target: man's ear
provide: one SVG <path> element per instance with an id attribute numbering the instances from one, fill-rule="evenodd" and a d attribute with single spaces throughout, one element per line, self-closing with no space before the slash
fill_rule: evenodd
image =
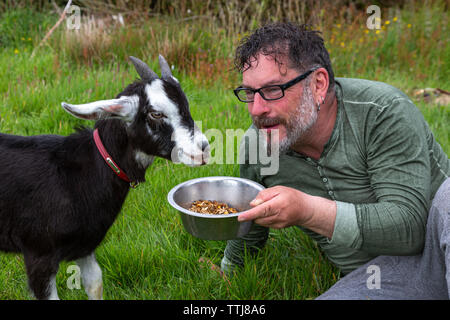
<path id="1" fill-rule="evenodd" d="M 76 117 L 87 120 L 97 120 L 111 118 L 118 118 L 128 122 L 132 121 L 137 112 L 139 104 L 139 98 L 136 96 L 123 96 L 117 99 L 101 100 L 85 104 L 74 105 L 63 102 L 61 104 L 62 106 L 67 112 Z"/>
<path id="2" fill-rule="evenodd" d="M 314 96 L 316 97 L 316 103 L 318 102 L 322 103 L 323 99 L 325 99 L 328 90 L 329 84 L 329 76 L 327 70 L 324 68 L 319 68 L 315 73 L 315 80 L 314 84 L 315 88 Z"/>

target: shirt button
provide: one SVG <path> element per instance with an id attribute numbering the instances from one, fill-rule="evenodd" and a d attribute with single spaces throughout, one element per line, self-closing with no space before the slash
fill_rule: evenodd
<path id="1" fill-rule="evenodd" d="M 323 178 L 322 180 L 325 184 L 328 180 L 327 178 Z"/>
<path id="2" fill-rule="evenodd" d="M 328 193 L 331 197 L 333 195 L 333 191 L 329 191 Z"/>

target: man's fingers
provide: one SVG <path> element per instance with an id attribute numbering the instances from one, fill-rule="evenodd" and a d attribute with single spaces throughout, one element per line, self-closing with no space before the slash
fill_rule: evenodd
<path id="1" fill-rule="evenodd" d="M 267 217 L 273 214 L 271 211 L 269 203 L 265 203 L 261 205 L 259 205 L 243 213 L 238 216 L 238 221 L 244 221 L 255 220 L 255 219 Z"/>
<path id="2" fill-rule="evenodd" d="M 268 188 L 260 191 L 256 197 L 250 202 L 250 206 L 254 207 L 244 213 L 243 213 L 238 216 L 238 221 L 246 221 L 253 220 L 270 216 L 275 214 L 272 209 L 272 207 L 276 207 L 273 202 L 278 195 L 280 195 L 280 189 L 276 187 L 271 187 L 273 188 Z"/>
<path id="3" fill-rule="evenodd" d="M 259 215 L 260 208 L 258 207 L 254 208 L 253 208 L 243 213 L 241 213 L 238 217 L 238 221 L 242 222 L 247 221 L 253 220 L 260 216 Z"/>
<path id="4" fill-rule="evenodd" d="M 250 205 L 254 207 L 259 205 L 275 197 L 275 196 L 279 195 L 279 191 L 272 189 L 274 188 L 269 188 L 267 189 L 261 190 L 258 194 L 250 203 Z"/>
<path id="5" fill-rule="evenodd" d="M 254 199 L 250 202 L 251 207 L 252 206 L 256 206 L 261 204 L 265 201 L 264 200 L 260 198 L 256 198 Z"/>

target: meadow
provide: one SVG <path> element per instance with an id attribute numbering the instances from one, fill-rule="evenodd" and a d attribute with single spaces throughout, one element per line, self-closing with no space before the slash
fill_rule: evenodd
<path id="1" fill-rule="evenodd" d="M 93 126 L 91 122 L 73 118 L 60 107 L 62 101 L 74 104 L 112 98 L 138 76 L 126 57 L 133 55 L 145 61 L 158 73 L 157 57 L 160 52 L 173 67 L 173 73 L 179 80 L 189 100 L 193 119 L 201 122 L 203 131 L 213 128 L 223 132 L 227 129 L 245 129 L 252 123 L 245 106 L 234 97 L 232 89 L 240 84 L 240 76 L 233 68 L 233 51 L 240 39 L 266 21 L 285 20 L 304 22 L 321 31 L 330 54 L 336 76 L 371 79 L 386 82 L 409 94 L 428 122 L 436 138 L 446 152 L 450 155 L 450 107 L 427 102 L 413 96 L 414 89 L 431 87 L 449 90 L 450 57 L 448 5 L 443 1 L 400 1 L 401 5 L 381 6 L 380 29 L 368 29 L 366 23 L 368 16 L 361 2 L 293 1 L 245 1 L 209 2 L 193 1 L 158 2 L 148 11 L 150 1 L 142 1 L 140 5 L 130 6 L 124 1 L 109 1 L 103 6 L 94 1 L 78 1 L 83 13 L 80 30 L 68 29 L 64 21 L 44 44 L 38 47 L 47 32 L 60 18 L 55 6 L 31 6 L 25 1 L 6 1 L 12 5 L 0 4 L 0 132 L 19 135 L 54 134 L 69 135 L 78 125 Z M 104 299 L 313 299 L 325 291 L 339 279 L 339 271 L 326 260 L 315 243 L 297 228 L 272 230 L 266 247 L 254 257 L 246 257 L 244 268 L 230 277 L 223 277 L 208 263 L 220 264 L 226 243 L 222 241 L 206 241 L 195 238 L 185 232 L 177 212 L 169 206 L 166 197 L 171 188 L 188 179 L 216 175 L 239 176 L 239 164 L 217 164 L 194 168 L 157 159 L 146 173 L 146 182 L 130 192 L 120 214 L 96 252 L 104 276 Z M 22 255 L 0 252 L 0 299 L 30 299 Z M 70 289 L 67 282 L 72 261 L 61 263 L 57 278 L 60 299 L 87 299 L 83 289 Z"/>

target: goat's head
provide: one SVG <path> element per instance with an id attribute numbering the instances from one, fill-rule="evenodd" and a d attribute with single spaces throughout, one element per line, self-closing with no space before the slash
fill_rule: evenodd
<path id="1" fill-rule="evenodd" d="M 188 101 L 178 81 L 172 74 L 171 69 L 165 59 L 160 54 L 159 61 L 161 72 L 161 78 L 142 61 L 134 57 L 130 58 L 142 80 L 129 85 L 114 99 L 97 101 L 85 104 L 74 105 L 63 102 L 62 107 L 71 114 L 82 119 L 97 120 L 112 118 L 119 118 L 126 123 L 127 133 L 136 151 L 151 156 L 157 156 L 192 166 L 205 164 L 209 156 L 209 145 L 207 139 L 201 132 L 191 117 Z"/>

